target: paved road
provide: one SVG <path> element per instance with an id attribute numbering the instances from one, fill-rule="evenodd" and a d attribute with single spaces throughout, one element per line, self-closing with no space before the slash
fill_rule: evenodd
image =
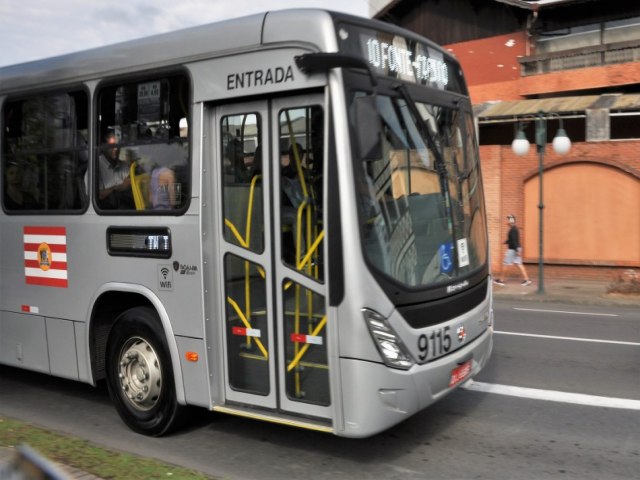
<path id="1" fill-rule="evenodd" d="M 427 479 L 527 479 L 550 478 L 575 479 L 628 479 L 638 475 L 640 461 L 640 321 L 636 309 L 566 306 L 549 304 L 533 306 L 499 301 L 496 305 L 496 331 L 494 357 L 473 385 L 477 389 L 463 389 L 393 429 L 369 439 L 352 440 L 196 410 L 198 417 L 187 429 L 174 436 L 158 439 L 142 437 L 127 430 L 117 417 L 105 391 L 80 384 L 8 368 L 0 368 L 0 414 L 19 418 L 60 431 L 76 435 L 103 445 L 191 467 L 215 476 L 233 479 Z M 576 403 L 561 395 L 566 392 L 584 394 L 580 399 L 596 399 L 623 398 L 625 408 Z M 538 392 L 544 400 L 513 395 L 523 393 L 512 387 L 527 387 L 526 393 Z M 488 393 L 495 385 L 506 387 L 498 393 Z"/>
<path id="2" fill-rule="evenodd" d="M 511 302 L 498 302 L 496 306 L 495 338 L 497 347 L 494 352 L 492 360 L 477 380 L 502 384 L 596 395 L 630 398 L 640 400 L 640 313 L 639 309 L 596 306 L 579 307 L 557 304 L 538 304 Z"/>

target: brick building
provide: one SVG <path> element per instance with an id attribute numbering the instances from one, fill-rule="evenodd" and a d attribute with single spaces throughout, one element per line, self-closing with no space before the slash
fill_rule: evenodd
<path id="1" fill-rule="evenodd" d="M 571 278 L 612 278 L 627 270 L 640 268 L 640 3 L 617 0 L 398 0 L 379 5 L 372 16 L 413 30 L 445 46 L 460 59 L 468 82 L 477 119 L 487 201 L 493 270 L 498 270 L 502 256 L 502 246 L 507 230 L 505 216 L 510 212 L 517 216 L 523 239 L 525 262 L 529 263 L 529 274 L 535 278 L 539 254 L 539 171 L 542 164 L 544 218 L 543 229 L 545 271 L 550 275 Z M 556 154 L 549 144 L 561 124 L 573 143 L 570 152 L 563 156 Z M 512 152 L 511 143 L 520 127 L 533 145 L 526 156 L 518 157 Z M 543 118 L 548 142 L 541 157 L 536 150 L 534 116 Z"/>

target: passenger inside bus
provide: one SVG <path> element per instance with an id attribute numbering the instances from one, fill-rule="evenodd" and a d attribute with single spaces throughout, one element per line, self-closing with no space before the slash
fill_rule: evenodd
<path id="1" fill-rule="evenodd" d="M 246 165 L 241 141 L 237 138 L 233 136 L 228 142 L 226 146 L 224 162 L 226 175 L 231 175 L 235 183 L 247 183 L 252 177 L 250 169 L 250 166 Z"/>
<path id="2" fill-rule="evenodd" d="M 248 163 L 245 159 L 245 162 L 252 173 L 251 174 L 252 178 L 255 176 L 262 174 L 262 145 L 258 144 L 256 147 L 252 157 Z"/>
<path id="3" fill-rule="evenodd" d="M 281 219 L 283 226 L 283 238 L 284 252 L 288 252 L 285 260 L 289 263 L 295 265 L 296 263 L 295 256 L 298 227 L 298 208 L 301 206 L 305 199 L 301 182 L 306 181 L 306 170 L 303 165 L 303 160 L 304 152 L 303 148 L 298 142 L 289 146 L 288 155 L 281 157 L 281 173 L 282 195 Z M 304 252 L 304 248 L 305 242 L 303 229 L 302 228 L 300 239 L 300 252 Z M 301 171 L 303 178 L 300 178 Z M 300 168 L 298 172 L 298 164 Z"/>
<path id="4" fill-rule="evenodd" d="M 291 145 L 288 152 L 288 156 L 282 158 L 282 167 L 281 172 L 283 188 L 285 196 L 283 199 L 283 205 L 287 205 L 296 209 L 301 204 L 304 199 L 301 183 L 307 176 L 306 169 L 304 165 L 304 151 L 301 145 L 297 143 L 295 145 Z M 300 171 L 304 179 L 301 179 L 298 169 L 298 162 L 300 165 Z"/>
<path id="5" fill-rule="evenodd" d="M 150 186 L 150 202 L 153 209 L 166 209 L 175 208 L 180 202 L 179 198 L 180 194 L 179 188 L 180 184 L 176 182 L 176 176 L 173 170 L 167 167 L 159 167 L 152 170 Z"/>
<path id="6" fill-rule="evenodd" d="M 99 196 L 98 198 L 100 207 L 106 209 L 134 209 L 134 203 L 129 175 L 130 167 L 129 162 L 120 158 L 120 149 L 117 145 L 117 139 L 115 133 L 109 131 L 105 138 L 105 144 L 99 157 Z"/>
<path id="7" fill-rule="evenodd" d="M 23 189 L 23 168 L 16 162 L 10 162 L 7 166 L 6 171 L 5 196 L 4 203 L 7 210 L 31 210 L 40 208 L 37 201 L 31 194 Z"/>

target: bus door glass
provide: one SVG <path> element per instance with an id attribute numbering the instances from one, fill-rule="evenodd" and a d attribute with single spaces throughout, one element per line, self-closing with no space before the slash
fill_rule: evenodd
<path id="1" fill-rule="evenodd" d="M 323 170 L 324 120 L 323 96 L 317 95 L 217 107 L 215 121 L 220 163 L 217 177 L 221 194 L 220 203 L 222 282 L 224 303 L 225 392 L 226 400 L 319 417 L 328 417 L 330 413 L 329 371 L 327 357 L 326 284 L 324 270 Z"/>

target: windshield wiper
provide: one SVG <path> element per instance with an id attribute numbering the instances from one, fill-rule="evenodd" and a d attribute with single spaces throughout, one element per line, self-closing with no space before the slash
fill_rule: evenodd
<path id="1" fill-rule="evenodd" d="M 422 117 L 405 84 L 400 84 L 394 87 L 401 95 L 405 101 L 410 112 L 414 118 L 418 129 L 421 133 L 424 139 L 426 139 L 428 147 L 433 153 L 435 162 L 436 171 L 440 180 L 442 195 L 445 201 L 445 210 L 452 239 L 458 238 L 456 231 L 456 224 L 451 206 L 452 202 L 448 181 L 448 173 L 443 156 L 435 141 L 427 124 Z"/>
<path id="2" fill-rule="evenodd" d="M 412 116 L 414 117 L 416 124 L 420 132 L 427 142 L 428 147 L 432 151 L 435 158 L 435 162 L 436 170 L 442 183 L 443 192 L 446 192 L 448 198 L 448 186 L 447 184 L 448 174 L 445 163 L 440 150 L 436 144 L 427 124 L 422 117 L 405 84 L 400 84 L 394 87 L 402 96 L 406 103 Z"/>

